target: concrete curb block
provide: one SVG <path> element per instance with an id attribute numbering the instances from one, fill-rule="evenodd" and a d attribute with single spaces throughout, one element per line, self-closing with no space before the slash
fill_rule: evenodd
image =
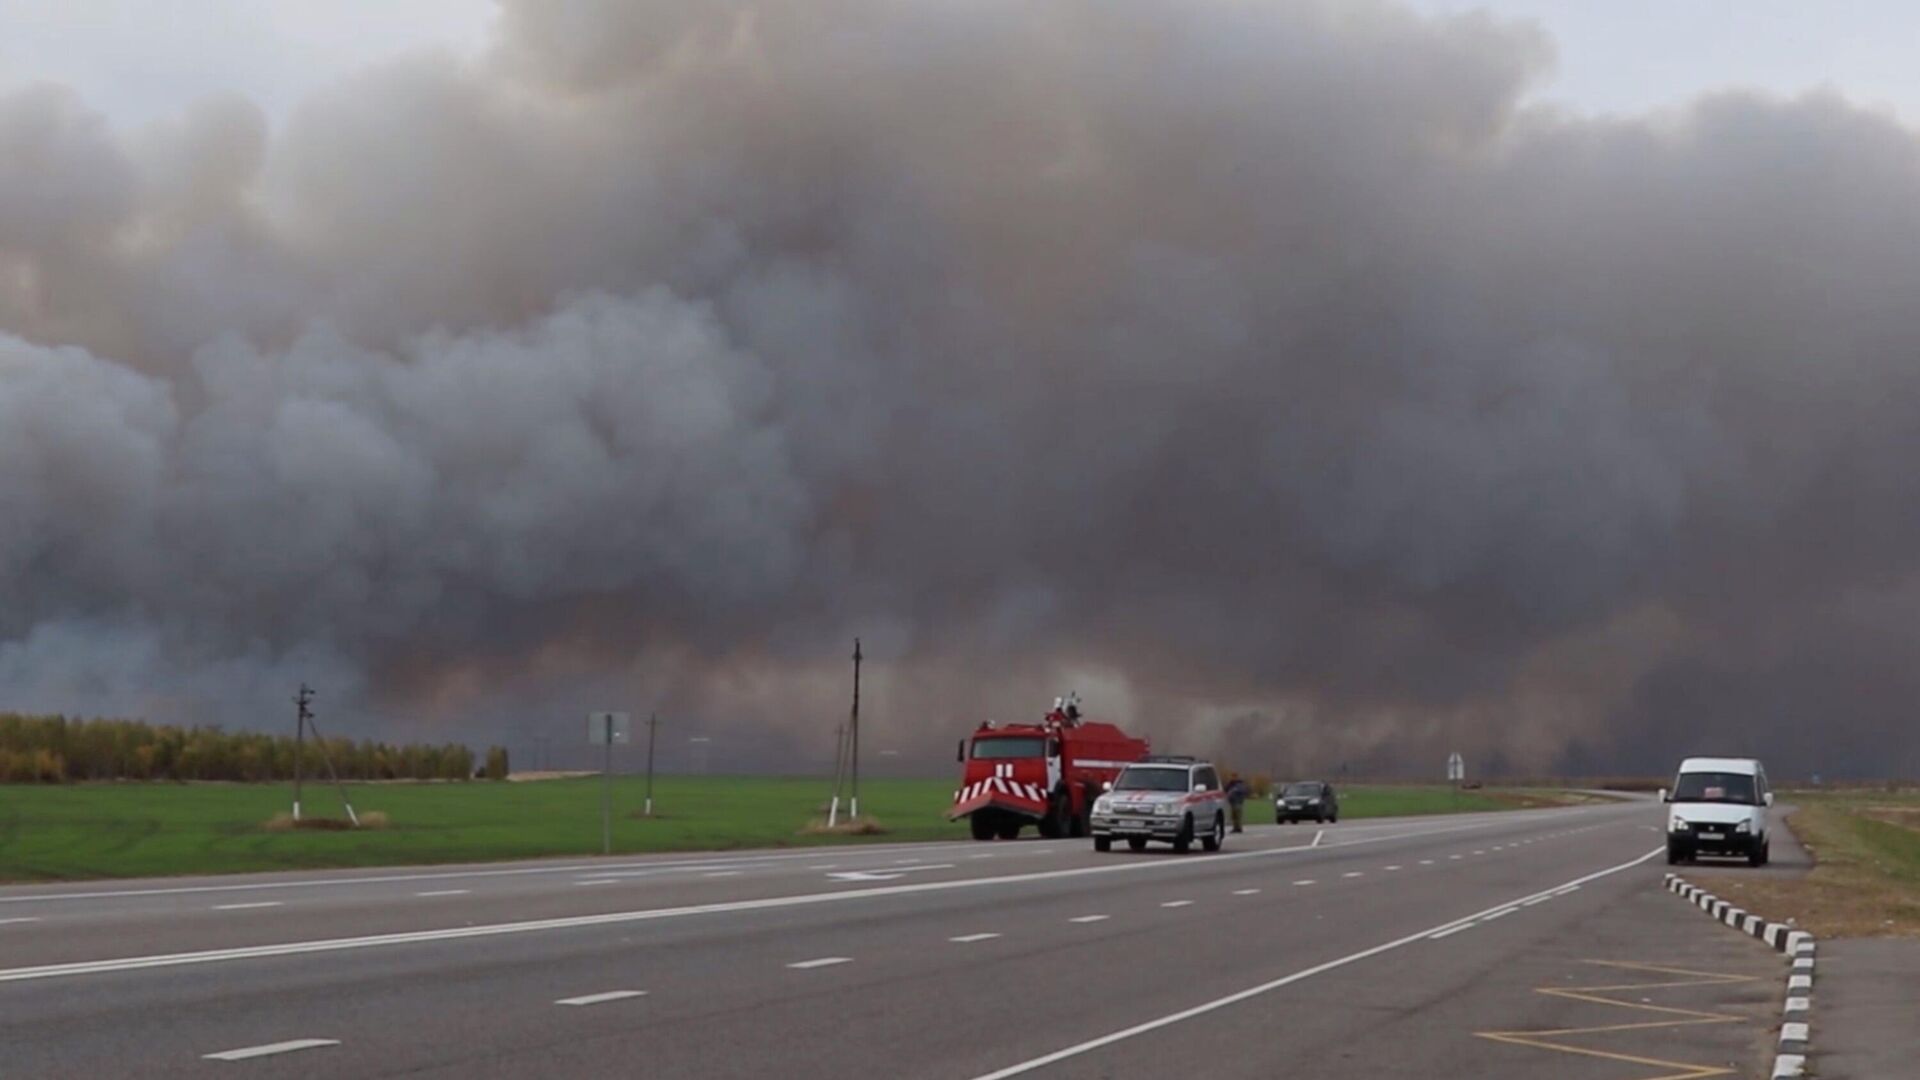
<path id="1" fill-rule="evenodd" d="M 1758 939 L 1791 958 L 1777 1052 L 1770 1080 L 1786 1080 L 1805 1076 L 1811 1037 L 1809 1017 L 1814 981 L 1816 944 L 1811 934 L 1781 923 L 1770 922 L 1743 910 L 1686 881 L 1670 872 L 1664 878 L 1666 889 L 1684 898 L 1716 920 Z"/>

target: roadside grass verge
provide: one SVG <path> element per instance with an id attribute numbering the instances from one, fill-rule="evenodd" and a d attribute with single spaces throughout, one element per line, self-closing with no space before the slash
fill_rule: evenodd
<path id="1" fill-rule="evenodd" d="M 1920 827 L 1920 792 L 1853 791 L 1830 793 L 1793 792 L 1781 797 L 1795 806 L 1786 823 L 1813 855 L 1815 868 L 1800 877 L 1742 875 L 1737 873 L 1686 875 L 1719 895 L 1774 921 L 1792 921 L 1818 935 L 1839 937 L 1920 936 Z"/>
<path id="2" fill-rule="evenodd" d="M 363 822 L 384 821 L 384 827 L 332 830 L 270 827 L 292 804 L 290 784 L 116 783 L 61 785 L 0 785 L 0 881 L 41 881 L 596 856 L 601 844 L 601 780 L 588 777 L 521 783 L 408 783 L 348 784 L 349 794 Z M 642 777 L 617 777 L 612 784 L 612 842 L 616 854 L 858 843 L 965 839 L 967 823 L 944 820 L 954 787 L 951 780 L 869 779 L 862 782 L 861 807 L 866 824 L 827 831 L 817 827 L 830 786 L 819 778 L 669 776 L 656 779 L 656 817 L 639 815 L 646 789 Z M 1495 810 L 1551 804 L 1550 793 L 1495 790 L 1457 792 L 1443 785 L 1355 785 L 1342 788 L 1342 819 Z M 331 786 L 308 784 L 304 806 L 312 817 L 345 817 Z M 1271 805 L 1249 803 L 1249 822 L 1270 821 Z M 875 832 L 870 821 L 885 821 L 885 832 Z"/>

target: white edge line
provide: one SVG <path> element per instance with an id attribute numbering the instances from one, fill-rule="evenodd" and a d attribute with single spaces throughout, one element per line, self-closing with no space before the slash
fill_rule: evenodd
<path id="1" fill-rule="evenodd" d="M 1173 1013 L 974 1078 L 978 1080 L 999 1080 L 1029 1072 L 1090 1051 L 1227 1007 L 1317 975 L 1421 941 L 1461 923 L 1480 919 L 1493 912 L 1510 908 L 1516 901 L 1508 901 L 1477 913 L 1386 942 L 1178 1012 Z M 1643 864 L 1664 853 L 1664 845 L 1638 858 L 1574 879 L 1576 884 L 1596 880 Z"/>
<path id="2" fill-rule="evenodd" d="M 1439 940 L 1459 932 L 1469 929 L 1475 924 L 1471 922 L 1464 922 L 1428 936 L 1430 940 Z"/>
<path id="3" fill-rule="evenodd" d="M 238 1061 L 307 1049 L 339 1045 L 339 1041 L 330 1039 L 300 1039 L 205 1054 L 202 1058 L 214 1060 Z"/>

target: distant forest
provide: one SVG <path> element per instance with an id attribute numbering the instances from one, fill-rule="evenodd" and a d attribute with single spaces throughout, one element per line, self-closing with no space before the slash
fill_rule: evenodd
<path id="1" fill-rule="evenodd" d="M 118 780 L 220 781 L 265 781 L 291 779 L 294 773 L 294 739 L 289 735 L 225 731 L 217 727 L 182 727 L 112 719 L 85 720 L 0 712 L 0 783 L 51 783 Z M 341 780 L 465 780 L 475 775 L 475 754 L 463 745 L 391 744 L 329 737 L 323 744 Z M 306 740 L 302 773 L 311 778 L 326 778 L 326 765 L 314 739 Z M 487 756 L 487 776 L 504 779 L 507 769 L 505 749 L 493 748 Z"/>

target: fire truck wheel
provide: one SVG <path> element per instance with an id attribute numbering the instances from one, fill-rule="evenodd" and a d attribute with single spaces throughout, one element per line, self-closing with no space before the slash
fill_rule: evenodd
<path id="1" fill-rule="evenodd" d="M 1069 831 L 1068 820 L 1070 816 L 1070 808 L 1067 803 L 1063 792 L 1056 792 L 1049 802 L 1048 811 L 1039 823 L 1039 831 L 1042 837 L 1049 839 L 1056 839 L 1067 835 Z"/>
<path id="2" fill-rule="evenodd" d="M 1224 840 L 1225 827 L 1223 818 L 1216 814 L 1211 830 L 1202 840 L 1204 851 L 1213 852 L 1220 850 Z"/>
<path id="3" fill-rule="evenodd" d="M 983 814 L 974 814 L 969 817 L 970 827 L 972 838 L 977 841 L 984 841 L 992 839 L 994 834 L 993 823 Z"/>
<path id="4" fill-rule="evenodd" d="M 1112 840 L 1110 837 L 1096 837 L 1094 840 L 1094 849 L 1098 852 L 1108 852 L 1111 850 Z"/>
<path id="5" fill-rule="evenodd" d="M 1129 847 L 1132 851 L 1137 852 L 1144 851 L 1147 845 L 1147 839 L 1143 837 L 1128 837 L 1128 843 Z"/>
<path id="6" fill-rule="evenodd" d="M 1022 824 L 1017 820 L 1001 822 L 996 833 L 1001 840 L 1012 840 L 1017 838 Z"/>
<path id="7" fill-rule="evenodd" d="M 1173 841 L 1174 851 L 1184 854 L 1190 850 L 1195 834 L 1194 823 L 1190 815 L 1183 823 L 1182 828 Z"/>

